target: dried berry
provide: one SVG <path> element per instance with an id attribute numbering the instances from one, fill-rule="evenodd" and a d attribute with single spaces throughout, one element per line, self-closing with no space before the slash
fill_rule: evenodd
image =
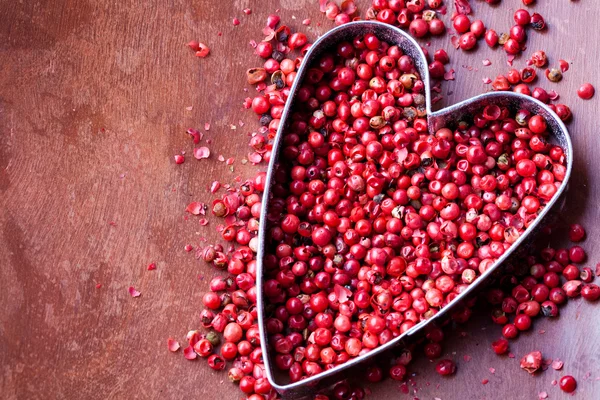
<path id="1" fill-rule="evenodd" d="M 526 370 L 528 373 L 533 374 L 541 368 L 542 360 L 542 353 L 539 351 L 534 351 L 527 354 L 521 359 L 520 364 L 521 368 Z"/>
<path id="2" fill-rule="evenodd" d="M 563 79 L 562 78 L 562 73 L 560 69 L 555 68 L 551 68 L 546 70 L 546 76 L 550 81 L 554 82 L 558 82 Z"/>

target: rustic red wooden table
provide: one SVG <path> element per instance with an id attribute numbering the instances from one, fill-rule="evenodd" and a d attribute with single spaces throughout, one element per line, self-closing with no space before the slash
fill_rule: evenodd
<path id="1" fill-rule="evenodd" d="M 248 152 L 248 133 L 258 126 L 253 114 L 242 109 L 246 68 L 260 62 L 247 43 L 253 38 L 259 41 L 266 16 L 279 7 L 282 19 L 298 27 L 303 19 L 312 18 L 311 39 L 333 26 L 319 13 L 317 0 L 221 1 L 93 1 L 89 0 L 19 1 L 0 1 L 0 304 L 0 397 L 7 399 L 58 398 L 241 398 L 241 394 L 223 373 L 215 373 L 202 362 L 191 362 L 166 350 L 166 337 L 173 336 L 183 342 L 186 331 L 197 327 L 203 289 L 213 271 L 183 250 L 185 244 L 202 245 L 201 238 L 215 240 L 215 221 L 202 228 L 196 219 L 186 219 L 185 206 L 191 201 L 211 200 L 208 188 L 213 179 L 231 183 L 236 176 L 249 177 L 255 169 L 239 162 Z M 458 363 L 458 375 L 449 379 L 438 377 L 430 363 L 421 357 L 413 365 L 417 393 L 403 394 L 393 380 L 374 386 L 372 398 L 469 399 L 536 399 L 542 390 L 552 399 L 568 398 L 549 382 L 568 372 L 578 379 L 577 399 L 600 399 L 600 330 L 600 307 L 577 300 L 568 305 L 557 320 L 537 319 L 534 330 L 511 345 L 517 359 L 497 358 L 488 345 L 501 334 L 486 315 L 473 320 L 450 339 L 444 351 Z M 531 33 L 527 51 L 546 50 L 553 65 L 562 57 L 573 64 L 559 85 L 540 79 L 540 86 L 557 90 L 576 115 L 569 125 L 575 149 L 575 166 L 564 222 L 583 222 L 588 229 L 587 247 L 591 264 L 600 260 L 599 174 L 595 171 L 600 149 L 598 134 L 598 96 L 589 102 L 578 99 L 575 90 L 586 80 L 599 86 L 600 31 L 593 26 L 598 4 L 591 0 L 552 2 L 540 0 L 537 7 L 546 17 L 550 27 L 544 34 Z M 448 48 L 457 79 L 443 84 L 445 106 L 490 89 L 481 80 L 507 71 L 506 54 L 483 45 L 473 54 L 453 50 L 448 35 L 428 48 Z M 185 128 L 202 127 L 209 121 L 212 159 L 199 161 L 189 157 L 183 166 L 173 164 L 173 154 L 192 147 Z M 508 29 L 520 0 L 504 0 L 496 9 L 474 0 L 475 15 L 499 31 Z M 549 370 L 533 378 L 518 368 L 518 356 L 535 349 L 566 362 L 563 372 Z M 184 44 L 196 38 L 212 46 L 210 58 L 197 59 Z M 215 158 L 220 154 L 235 158 L 234 171 Z M 130 285 L 142 292 L 141 298 L 132 298 L 126 290 Z M 254 11 L 248 17 L 241 11 L 248 6 Z M 525 59 L 517 59 L 514 66 L 524 67 Z M 238 17 L 242 24 L 234 28 L 232 18 Z M 157 265 L 156 271 L 146 271 L 152 261 Z M 481 64 L 486 57 L 492 61 L 491 67 Z M 566 234 L 556 235 L 560 244 Z"/>

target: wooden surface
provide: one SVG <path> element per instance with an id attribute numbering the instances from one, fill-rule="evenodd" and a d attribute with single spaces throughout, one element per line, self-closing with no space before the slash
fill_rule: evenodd
<path id="1" fill-rule="evenodd" d="M 235 176 L 249 177 L 254 169 L 239 162 L 247 152 L 248 133 L 258 126 L 253 114 L 241 109 L 245 69 L 260 62 L 247 44 L 251 38 L 259 40 L 266 15 L 279 7 L 282 19 L 298 27 L 304 18 L 312 18 L 311 38 L 333 26 L 319 14 L 316 0 L 218 1 L 0 0 L 0 305 L 0 397 L 5 399 L 66 398 L 238 399 L 242 395 L 222 374 L 213 373 L 202 361 L 191 362 L 166 350 L 166 339 L 171 335 L 184 342 L 186 330 L 198 327 L 201 294 L 212 271 L 183 250 L 185 244 L 200 245 L 202 237 L 215 238 L 215 222 L 201 228 L 196 218 L 186 219 L 185 206 L 191 201 L 209 201 L 208 188 L 212 180 L 232 181 Z M 422 357 L 413 366 L 419 399 L 536 399 L 539 391 L 547 391 L 551 399 L 568 398 L 549 382 L 568 372 L 579 380 L 577 399 L 599 399 L 600 307 L 575 300 L 562 310 L 559 320 L 536 320 L 534 330 L 511 345 L 517 359 L 502 359 L 492 354 L 488 344 L 501 334 L 485 315 L 468 323 L 445 348 L 446 355 L 458 361 L 457 376 L 441 380 Z M 599 86 L 600 33 L 591 19 L 598 7 L 594 0 L 540 2 L 537 8 L 548 18 L 548 32 L 530 34 L 527 54 L 540 48 L 547 52 L 553 65 L 560 57 L 574 62 L 558 86 L 541 79 L 540 86 L 556 89 L 576 115 L 570 126 L 576 158 L 565 221 L 580 221 L 587 226 L 590 264 L 600 261 L 599 173 L 598 98 L 585 102 L 576 97 L 576 87 L 588 80 Z M 429 48 L 447 47 L 456 71 L 456 80 L 443 85 L 446 105 L 488 90 L 481 78 L 507 71 L 504 52 L 483 47 L 470 55 L 453 50 L 447 36 Z M 203 126 L 210 121 L 211 160 L 196 161 L 189 154 L 184 165 L 173 164 L 173 154 L 193 147 L 184 129 Z M 493 9 L 482 1 L 472 1 L 477 16 L 499 31 L 509 29 L 518 0 L 502 0 L 502 6 Z M 563 372 L 550 370 L 533 378 L 518 368 L 518 357 L 538 348 L 549 358 L 561 358 L 566 363 Z M 374 386 L 372 399 L 414 398 L 401 392 L 394 381 Z M 197 60 L 184 45 L 191 39 L 199 39 L 211 47 L 211 57 Z M 234 173 L 215 159 L 218 154 L 236 158 Z M 126 290 L 130 285 L 142 292 L 141 298 L 131 298 Z M 242 20 L 238 27 L 231 25 L 233 16 Z M 481 64 L 486 57 L 493 62 L 488 68 Z M 253 8 L 250 17 L 241 12 L 247 7 Z M 153 261 L 158 270 L 145 269 Z M 525 61 L 517 59 L 515 65 L 522 68 Z"/>

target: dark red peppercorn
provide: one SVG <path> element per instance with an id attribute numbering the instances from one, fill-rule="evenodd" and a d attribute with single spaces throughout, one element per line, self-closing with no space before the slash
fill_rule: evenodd
<path id="1" fill-rule="evenodd" d="M 370 367 L 367 369 L 366 376 L 368 381 L 373 383 L 381 381 L 383 377 L 383 374 L 382 369 L 376 366 L 372 366 L 374 367 Z"/>
<path id="2" fill-rule="evenodd" d="M 554 317 L 558 316 L 559 311 L 557 305 L 553 302 L 549 300 L 548 301 L 544 301 L 541 305 L 541 310 L 542 314 L 546 317 Z"/>
<path id="3" fill-rule="evenodd" d="M 404 365 L 398 364 L 393 366 L 392 366 L 389 371 L 390 378 L 397 381 L 403 381 L 406 374 L 406 368 Z"/>
<path id="4" fill-rule="evenodd" d="M 454 374 L 456 371 L 456 365 L 453 361 L 448 359 L 444 359 L 439 362 L 436 366 L 436 372 L 442 376 L 446 376 Z"/>
<path id="5" fill-rule="evenodd" d="M 572 242 L 580 242 L 584 240 L 585 236 L 586 235 L 585 230 L 582 225 L 578 224 L 571 224 L 569 230 L 569 240 Z"/>
<path id="6" fill-rule="evenodd" d="M 430 359 L 435 359 L 440 357 L 442 353 L 442 346 L 438 343 L 434 342 L 432 343 L 428 343 L 428 344 L 424 346 L 424 352 L 426 357 Z"/>
<path id="7" fill-rule="evenodd" d="M 534 13 L 531 17 L 530 24 L 533 29 L 539 31 L 543 30 L 546 26 L 544 18 L 538 13 Z"/>
<path id="8" fill-rule="evenodd" d="M 571 262 L 576 263 L 580 263 L 584 262 L 586 258 L 586 254 L 583 248 L 579 246 L 574 246 L 569 249 L 569 258 Z"/>

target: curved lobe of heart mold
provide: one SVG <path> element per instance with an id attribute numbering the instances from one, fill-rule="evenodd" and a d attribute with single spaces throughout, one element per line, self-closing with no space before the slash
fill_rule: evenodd
<path id="1" fill-rule="evenodd" d="M 489 105 L 518 109 L 522 108 L 545 118 L 554 141 L 565 150 L 567 161 L 567 169 L 563 183 L 556 194 L 548 203 L 524 234 L 485 272 L 462 293 L 433 317 L 416 325 L 411 329 L 387 343 L 376 348 L 367 353 L 334 368 L 295 383 L 284 383 L 282 378 L 276 374 L 266 336 L 264 309 L 264 300 L 262 284 L 258 284 L 257 307 L 262 349 L 267 376 L 273 387 L 286 398 L 297 398 L 314 393 L 316 388 L 333 384 L 342 377 L 339 373 L 391 348 L 408 342 L 430 325 L 437 325 L 451 315 L 453 311 L 476 291 L 489 282 L 491 277 L 499 272 L 499 267 L 521 247 L 542 226 L 542 222 L 550 210 L 561 200 L 571 173 L 573 156 L 571 142 L 566 128 L 560 119 L 545 105 L 539 101 L 521 94 L 510 92 L 492 92 L 480 95 L 435 112 L 431 112 L 431 98 L 428 68 L 426 59 L 418 43 L 407 34 L 398 28 L 375 21 L 358 21 L 342 25 L 330 31 L 317 40 L 306 54 L 290 92 L 273 146 L 273 155 L 270 161 L 264 194 L 261 215 L 266 216 L 271 195 L 270 190 L 273 172 L 277 166 L 282 144 L 282 137 L 286 129 L 296 95 L 312 62 L 340 42 L 367 33 L 373 33 L 381 40 L 397 45 L 414 60 L 425 86 L 426 108 L 429 130 L 436 131 L 451 122 L 459 120 L 480 110 Z M 267 228 L 267 217 L 260 220 L 257 278 L 258 283 L 263 281 L 263 268 L 262 261 L 266 253 L 265 243 Z"/>

